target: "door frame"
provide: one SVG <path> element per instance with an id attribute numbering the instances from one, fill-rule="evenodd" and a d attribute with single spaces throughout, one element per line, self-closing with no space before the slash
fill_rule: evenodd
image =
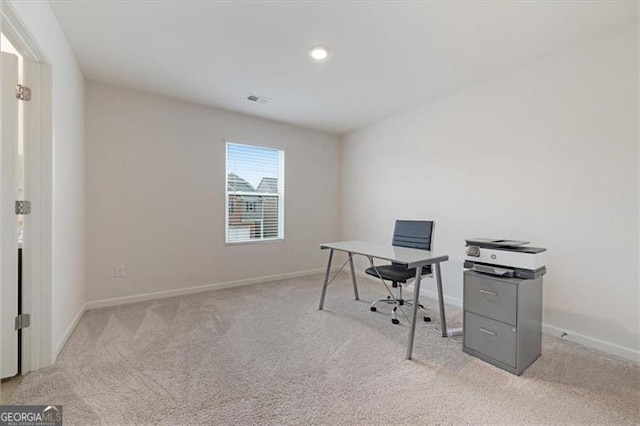
<path id="1" fill-rule="evenodd" d="M 22 330 L 22 374 L 50 365 L 55 361 L 52 340 L 52 284 L 53 268 L 52 257 L 53 237 L 52 233 L 53 213 L 52 204 L 53 178 L 52 80 L 52 71 L 50 61 L 26 28 L 10 2 L 2 1 L 0 5 L 0 29 L 24 58 L 43 64 L 35 81 L 31 81 L 32 90 L 39 95 L 33 97 L 36 102 L 24 106 L 30 111 L 25 120 L 24 171 L 25 187 L 25 195 L 32 203 L 33 209 L 31 214 L 25 217 L 25 224 L 29 225 L 25 234 L 23 253 L 23 289 L 22 296 L 23 312 L 31 315 L 31 326 Z M 11 93 L 2 95 L 15 96 Z M 0 206 L 5 211 L 7 206 Z"/>

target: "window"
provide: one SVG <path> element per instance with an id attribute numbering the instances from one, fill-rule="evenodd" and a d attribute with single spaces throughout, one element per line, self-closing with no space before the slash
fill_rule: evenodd
<path id="1" fill-rule="evenodd" d="M 226 243 L 236 243 L 282 240 L 284 236 L 284 151 L 276 149 L 266 148 L 234 143 L 226 143 L 226 196 L 227 210 L 226 225 Z"/>

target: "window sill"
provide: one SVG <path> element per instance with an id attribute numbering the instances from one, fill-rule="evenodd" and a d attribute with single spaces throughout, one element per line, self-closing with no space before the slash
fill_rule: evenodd
<path id="1" fill-rule="evenodd" d="M 251 244 L 260 244 L 275 243 L 284 242 L 284 238 L 276 238 L 272 239 L 264 239 L 252 241 L 245 241 L 231 242 L 227 241 L 224 243 L 228 246 L 244 245 Z"/>

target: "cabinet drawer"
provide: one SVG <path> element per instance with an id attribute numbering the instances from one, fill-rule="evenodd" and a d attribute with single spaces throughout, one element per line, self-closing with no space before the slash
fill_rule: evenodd
<path id="1" fill-rule="evenodd" d="M 465 272 L 464 277 L 464 309 L 480 315 L 513 325 L 517 325 L 516 319 L 517 309 L 517 285 L 509 281 L 473 272 Z"/>
<path id="2" fill-rule="evenodd" d="M 516 366 L 516 356 L 517 334 L 513 326 L 506 324 L 465 311 L 464 318 L 464 345 L 468 348 L 474 350 L 515 368 Z"/>

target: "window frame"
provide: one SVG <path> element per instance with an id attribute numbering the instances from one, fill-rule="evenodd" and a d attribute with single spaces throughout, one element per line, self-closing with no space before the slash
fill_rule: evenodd
<path id="1" fill-rule="evenodd" d="M 225 245 L 257 244 L 283 242 L 285 238 L 284 226 L 285 206 L 285 149 L 268 146 L 263 146 L 226 139 L 224 144 L 225 174 L 225 221 L 224 225 L 225 237 Z M 245 147 L 263 149 L 273 150 L 278 152 L 278 193 L 266 192 L 262 193 L 249 193 L 240 191 L 230 194 L 228 185 L 229 181 L 228 154 L 229 145 L 237 145 Z M 230 195 L 269 196 L 274 196 L 278 198 L 278 236 L 270 238 L 260 238 L 238 241 L 229 241 L 229 221 L 230 217 L 229 204 Z M 237 209 L 235 205 L 233 210 L 245 210 L 243 209 Z"/>

